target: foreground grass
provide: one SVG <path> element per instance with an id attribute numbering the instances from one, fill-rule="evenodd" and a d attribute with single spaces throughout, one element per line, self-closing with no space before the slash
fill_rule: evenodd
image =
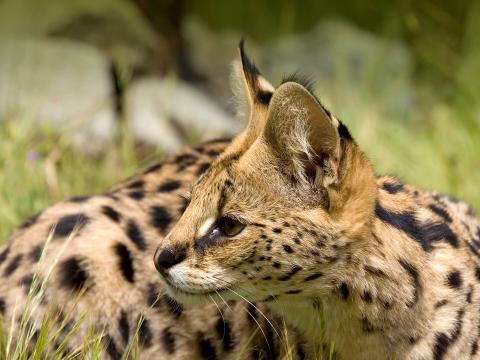
<path id="1" fill-rule="evenodd" d="M 453 105 L 437 104 L 429 111 L 428 117 L 419 111 L 415 112 L 408 118 L 401 121 L 386 120 L 376 109 L 374 99 L 366 105 L 362 102 L 336 104 L 334 97 L 330 102 L 332 107 L 350 127 L 358 142 L 372 160 L 378 172 L 397 175 L 402 180 L 428 190 L 437 190 L 464 199 L 480 211 L 480 124 L 473 115 L 461 111 Z M 79 153 L 63 138 L 46 129 L 34 129 L 27 121 L 16 121 L 0 125 L 0 237 L 5 240 L 8 235 L 22 220 L 52 203 L 71 196 L 102 192 L 120 180 L 160 158 L 160 151 L 141 151 L 121 130 L 104 154 L 93 157 Z M 53 330 L 54 314 L 46 317 L 30 354 L 25 350 L 33 335 L 28 326 L 29 312 L 22 314 L 21 334 L 23 340 L 13 346 L 8 335 L 9 324 L 5 324 L 4 329 L 0 336 L 0 357 L 5 359 L 8 350 L 8 358 L 21 360 L 29 358 L 38 359 L 84 358 L 99 359 L 102 347 L 101 334 L 92 334 L 86 338 L 83 348 L 69 354 L 62 353 L 64 345 L 62 341 L 51 353 L 47 345 L 55 342 L 60 332 Z M 66 334 L 71 337 L 79 324 L 75 324 Z M 128 351 L 136 358 L 134 341 Z M 32 306 L 38 301 L 32 296 Z M 41 287 L 45 284 L 35 284 Z"/>

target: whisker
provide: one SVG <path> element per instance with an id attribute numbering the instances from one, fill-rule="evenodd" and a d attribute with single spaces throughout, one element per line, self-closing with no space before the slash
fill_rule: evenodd
<path id="1" fill-rule="evenodd" d="M 277 329 L 274 325 L 268 318 L 258 307 L 243 296 L 234 290 L 230 288 L 231 284 L 228 282 L 222 279 L 216 277 L 212 275 L 217 281 L 221 281 L 225 283 L 229 286 L 228 290 L 230 291 L 242 299 L 258 311 L 261 316 L 265 319 L 275 332 L 277 336 L 281 339 L 282 339 Z"/>
<path id="2" fill-rule="evenodd" d="M 269 348 L 269 350 L 271 350 L 270 347 L 269 342 L 263 329 L 262 328 L 262 327 L 258 321 L 253 314 L 251 314 L 247 309 L 247 312 L 249 315 L 254 321 L 261 332 L 265 340 L 265 342 Z M 235 295 L 235 292 L 231 289 L 227 289 L 230 291 L 234 293 Z"/>
<path id="3" fill-rule="evenodd" d="M 217 308 L 223 321 L 223 324 L 227 323 L 226 322 L 222 312 L 220 308 L 211 295 L 209 295 L 210 298 L 213 302 Z M 224 333 L 222 340 L 223 340 L 225 335 Z"/>
<path id="4" fill-rule="evenodd" d="M 217 290 L 215 290 L 215 292 L 220 298 L 227 307 L 227 308 L 231 310 L 231 308 L 229 304 L 225 300 Z"/>

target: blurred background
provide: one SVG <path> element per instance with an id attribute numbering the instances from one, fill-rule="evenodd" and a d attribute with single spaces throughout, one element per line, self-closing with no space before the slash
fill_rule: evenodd
<path id="1" fill-rule="evenodd" d="M 164 154 L 187 144 L 194 144 L 210 138 L 236 133 L 244 125 L 235 117 L 229 82 L 230 64 L 236 58 L 239 39 L 245 35 L 247 49 L 265 76 L 276 85 L 282 77 L 296 71 L 314 78 L 317 95 L 349 128 L 380 173 L 388 173 L 428 190 L 437 190 L 466 200 L 480 210 L 480 46 L 480 1 L 357 0 L 338 2 L 323 0 L 231 0 L 0 0 L 0 236 L 4 237 L 21 220 L 51 203 L 70 196 L 100 192 L 139 169 L 160 159 Z"/>

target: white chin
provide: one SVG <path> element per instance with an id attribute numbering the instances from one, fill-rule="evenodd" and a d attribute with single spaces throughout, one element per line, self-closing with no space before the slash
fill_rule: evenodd
<path id="1" fill-rule="evenodd" d="M 189 305 L 190 304 L 194 305 L 205 304 L 210 304 L 214 302 L 221 302 L 232 299 L 231 294 L 222 290 L 216 292 L 206 293 L 195 293 L 186 291 L 166 285 L 167 294 L 177 301 L 181 303 Z M 237 300 L 239 299 L 235 297 Z"/>
<path id="2" fill-rule="evenodd" d="M 169 286 L 167 286 L 167 291 L 168 295 L 180 303 L 187 304 L 187 305 L 191 304 L 195 305 L 212 303 L 212 302 L 211 298 L 207 295 L 199 294 L 192 294 L 177 290 Z"/>

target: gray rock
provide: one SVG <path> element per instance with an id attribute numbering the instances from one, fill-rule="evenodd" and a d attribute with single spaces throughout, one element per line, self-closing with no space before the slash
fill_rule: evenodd
<path id="1" fill-rule="evenodd" d="M 66 40 L 33 39 L 19 36 L 0 40 L 0 116 L 0 120 L 27 118 L 35 124 L 47 123 L 71 138 L 76 145 L 89 152 L 98 152 L 111 140 L 115 124 L 115 113 L 112 97 L 112 87 L 109 72 L 109 62 L 101 52 L 90 46 Z"/>
<path id="2" fill-rule="evenodd" d="M 161 79 L 157 78 L 146 78 L 134 82 L 129 86 L 125 98 L 126 117 L 129 131 L 135 138 L 154 145 L 158 144 L 164 149 L 169 151 L 185 145 L 188 140 L 195 141 L 201 141 L 224 136 L 232 135 L 238 132 L 243 126 L 240 121 L 234 119 L 219 107 L 215 102 L 198 90 L 185 82 L 172 78 Z"/>
<path id="3" fill-rule="evenodd" d="M 246 48 L 267 78 L 272 80 L 274 85 L 278 85 L 283 76 L 296 72 L 309 76 L 316 81 L 314 86 L 318 95 L 342 115 L 350 115 L 359 104 L 365 103 L 376 107 L 388 117 L 404 117 L 411 107 L 414 96 L 414 89 L 411 83 L 412 72 L 412 61 L 406 46 L 399 42 L 389 40 L 367 32 L 339 20 L 323 21 L 306 33 L 285 35 L 269 44 L 259 47 L 251 39 L 247 39 Z M 229 31 L 222 33 L 212 31 L 198 20 L 193 18 L 186 23 L 184 32 L 189 44 L 194 69 L 209 78 L 216 94 L 229 94 L 228 84 L 225 80 L 228 69 L 225 65 L 237 57 L 236 47 L 241 35 L 236 32 Z M 229 100 L 223 95 L 224 101 Z"/>
<path id="4" fill-rule="evenodd" d="M 357 28 L 342 21 L 337 20 L 323 21 L 315 28 L 304 34 L 286 36 L 264 48 L 259 61 L 274 78 L 278 79 L 283 76 L 297 72 L 302 75 L 311 76 L 318 94 L 336 105 L 363 102 L 373 104 L 389 116 L 403 117 L 411 107 L 413 99 L 414 89 L 411 83 L 412 65 L 410 54 L 402 43 L 385 39 Z"/>

